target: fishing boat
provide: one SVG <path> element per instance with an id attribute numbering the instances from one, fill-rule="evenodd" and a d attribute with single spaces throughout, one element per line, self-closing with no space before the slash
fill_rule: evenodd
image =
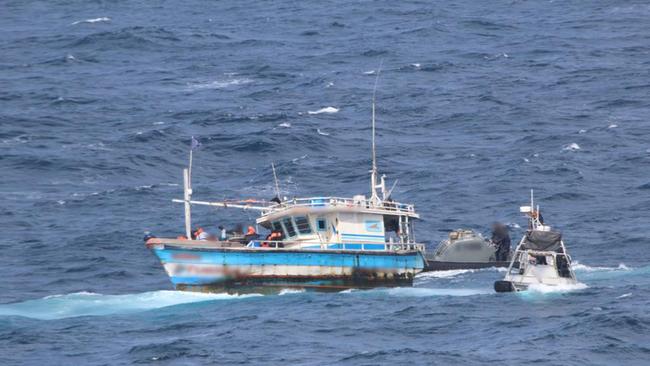
<path id="1" fill-rule="evenodd" d="M 504 279 L 495 282 L 494 287 L 496 292 L 510 292 L 523 291 L 534 285 L 541 285 L 554 287 L 561 286 L 569 286 L 578 284 L 576 277 L 571 265 L 571 258 L 568 254 L 560 232 L 552 230 L 551 226 L 545 224 L 539 208 L 534 206 L 533 191 L 531 191 L 531 201 L 530 206 L 521 206 L 520 211 L 529 217 L 529 228 L 524 235 L 515 250 Z"/>
<path id="2" fill-rule="evenodd" d="M 372 113 L 372 165 L 370 173 L 370 195 L 355 195 L 350 198 L 326 196 L 287 199 L 281 197 L 274 166 L 272 165 L 276 194 L 274 200 L 204 201 L 192 199 L 191 174 L 191 148 L 189 169 L 184 169 L 184 198 L 172 200 L 185 205 L 185 238 L 147 238 L 146 244 L 160 260 L 167 274 L 177 289 L 223 290 L 266 287 L 307 287 L 331 289 L 412 284 L 414 276 L 425 268 L 425 246 L 415 241 L 413 224 L 420 218 L 413 205 L 396 202 L 390 197 L 395 184 L 390 190 L 386 189 L 385 175 L 379 176 L 376 160 L 375 139 L 375 100 L 373 92 Z M 256 225 L 272 233 L 265 239 L 250 237 L 221 240 L 192 240 L 191 207 L 195 205 L 257 211 Z"/>

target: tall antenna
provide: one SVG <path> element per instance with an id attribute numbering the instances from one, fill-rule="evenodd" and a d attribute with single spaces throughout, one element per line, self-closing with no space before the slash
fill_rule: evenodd
<path id="1" fill-rule="evenodd" d="M 376 93 L 379 77 L 383 63 L 383 59 L 382 59 L 378 68 L 373 89 L 372 102 L 372 159 L 371 182 L 371 202 L 378 204 L 380 200 L 378 195 L 376 191 L 377 185 L 377 173 L 376 154 L 375 133 L 376 129 L 375 110 Z"/>
<path id="2" fill-rule="evenodd" d="M 399 179 L 396 179 L 392 186 L 386 195 L 385 199 L 387 199 L 391 196 L 394 189 L 399 181 Z"/>
<path id="3" fill-rule="evenodd" d="M 274 179 L 274 182 L 275 186 L 276 196 L 280 201 L 282 200 L 280 194 L 279 184 L 275 168 L 273 161 L 272 164 L 271 162 Z"/>
<path id="4" fill-rule="evenodd" d="M 530 194 L 530 205 L 532 211 L 534 208 L 534 193 L 533 189 L 531 189 Z"/>

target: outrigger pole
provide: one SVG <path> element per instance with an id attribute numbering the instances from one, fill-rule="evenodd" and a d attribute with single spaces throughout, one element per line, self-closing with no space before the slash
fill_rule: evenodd
<path id="1" fill-rule="evenodd" d="M 200 205 L 216 207 L 231 208 L 238 208 L 246 210 L 264 211 L 269 209 L 268 207 L 260 206 L 255 206 L 243 204 L 233 204 L 226 202 L 218 202 L 200 201 L 196 201 L 188 199 L 184 200 L 172 199 L 172 202 L 179 203 L 186 203 L 186 208 L 191 204 L 196 205 Z"/>

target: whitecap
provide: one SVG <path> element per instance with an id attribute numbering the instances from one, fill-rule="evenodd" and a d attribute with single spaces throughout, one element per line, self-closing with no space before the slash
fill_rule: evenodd
<path id="1" fill-rule="evenodd" d="M 93 24 L 91 23 L 108 22 L 112 20 L 108 17 L 98 17 L 100 18 L 95 18 L 77 21 L 76 21 L 70 24 L 73 25 L 84 23 L 88 23 Z"/>
<path id="2" fill-rule="evenodd" d="M 608 126 L 608 130 L 609 129 L 617 128 L 619 126 L 616 124 L 611 124 Z"/>
<path id="3" fill-rule="evenodd" d="M 307 158 L 308 155 L 302 155 L 302 156 L 295 158 L 292 159 L 292 162 L 295 163 L 306 158 Z M 291 183 L 291 181 L 287 181 L 290 183 Z"/>
<path id="4" fill-rule="evenodd" d="M 320 135 L 327 136 L 331 135 L 329 133 L 321 131 L 320 129 L 317 129 L 317 133 Z"/>
<path id="5" fill-rule="evenodd" d="M 374 75 L 376 71 L 374 70 L 368 70 L 370 71 L 365 71 L 364 74 L 367 75 Z"/>
<path id="6" fill-rule="evenodd" d="M 322 108 L 316 111 L 308 111 L 308 114 L 313 115 L 321 114 L 325 113 L 330 114 L 339 112 L 340 109 L 333 107 L 329 106 L 329 107 Z"/>
<path id="7" fill-rule="evenodd" d="M 101 316 L 105 315 L 133 313 L 183 304 L 219 300 L 226 300 L 263 295 L 257 294 L 244 295 L 214 294 L 192 292 L 163 290 L 142 293 L 118 295 L 106 295 L 89 292 L 80 292 L 62 295 L 53 295 L 38 299 L 0 305 L 0 316 L 18 316 L 46 320 L 85 316 Z"/>
<path id="8" fill-rule="evenodd" d="M 617 297 L 619 299 L 629 297 L 633 294 L 631 293 L 626 293 Z"/>
<path id="9" fill-rule="evenodd" d="M 418 69 L 422 66 L 421 65 L 420 63 L 412 63 L 411 66 L 415 68 L 419 68 Z"/>
<path id="10" fill-rule="evenodd" d="M 287 122 L 284 122 L 280 124 L 279 123 L 278 127 L 289 128 L 291 127 L 291 123 Z"/>
<path id="11" fill-rule="evenodd" d="M 196 83 L 188 85 L 188 90 L 195 90 L 216 89 L 221 89 L 226 88 L 232 86 L 242 85 L 247 84 L 252 82 L 252 80 L 247 78 L 240 78 L 242 79 L 221 80 L 217 80 L 208 82 Z"/>
<path id="12" fill-rule="evenodd" d="M 162 121 L 156 121 L 158 122 L 153 122 L 153 125 L 162 125 L 166 123 Z"/>
<path id="13" fill-rule="evenodd" d="M 565 145 L 563 148 L 564 151 L 576 151 L 581 149 L 581 147 L 576 143 L 570 143 L 572 144 Z"/>
<path id="14" fill-rule="evenodd" d="M 582 129 L 578 131 L 579 134 L 583 134 L 587 132 L 587 130 L 583 129 Z"/>
<path id="15" fill-rule="evenodd" d="M 335 85 L 334 84 L 333 82 L 329 82 L 326 84 L 326 88 L 328 88 Z"/>

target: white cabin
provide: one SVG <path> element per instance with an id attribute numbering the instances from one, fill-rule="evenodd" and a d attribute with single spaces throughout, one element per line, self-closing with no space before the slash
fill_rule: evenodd
<path id="1" fill-rule="evenodd" d="M 272 231 L 279 231 L 283 233 L 283 241 L 293 247 L 307 248 L 316 246 L 330 248 L 339 245 L 364 244 L 364 249 L 372 249 L 374 244 L 378 244 L 376 249 L 384 249 L 385 243 L 414 244 L 415 240 L 413 233 L 413 222 L 419 218 L 412 205 L 408 205 L 395 202 L 383 202 L 377 205 L 371 203 L 363 196 L 357 196 L 353 198 L 321 197 L 298 199 L 283 202 L 267 208 L 257 220 L 258 224 Z"/>

